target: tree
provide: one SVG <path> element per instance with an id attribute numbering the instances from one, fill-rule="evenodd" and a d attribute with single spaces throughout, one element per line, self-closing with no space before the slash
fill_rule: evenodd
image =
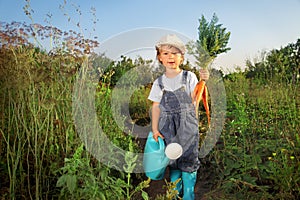
<path id="1" fill-rule="evenodd" d="M 246 78 L 259 78 L 265 81 L 280 81 L 284 80 L 288 83 L 290 82 L 294 83 L 299 81 L 300 67 L 300 39 L 298 39 L 296 43 L 291 43 L 286 46 L 279 49 L 274 49 L 268 52 L 265 52 L 258 61 L 253 62 L 253 63 L 249 60 L 246 61 L 246 65 L 248 68 L 246 71 Z"/>
<path id="2" fill-rule="evenodd" d="M 232 48 L 226 47 L 228 43 L 230 36 L 231 32 L 226 32 L 226 28 L 222 28 L 222 24 L 217 24 L 219 19 L 214 12 L 212 19 L 209 23 L 203 15 L 199 21 L 198 33 L 199 39 L 195 42 L 189 42 L 187 46 L 189 53 L 193 55 L 197 59 L 197 64 L 203 68 L 207 68 L 212 61 L 220 54 L 228 51 Z"/>

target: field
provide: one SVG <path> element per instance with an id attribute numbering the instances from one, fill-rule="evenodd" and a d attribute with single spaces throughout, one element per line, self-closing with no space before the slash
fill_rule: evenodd
<path id="1" fill-rule="evenodd" d="M 24 42 L 24 45 L 2 45 L 0 51 L 0 176 L 0 199 L 172 199 L 172 183 L 165 183 L 166 187 L 160 188 L 161 194 L 150 188 L 158 185 L 147 179 L 143 173 L 135 173 L 140 164 L 134 154 L 126 153 L 124 158 L 117 155 L 109 158 L 109 162 L 104 164 L 98 160 L 108 159 L 114 149 L 108 149 L 97 158 L 85 144 L 98 143 L 103 146 L 103 141 L 93 137 L 86 137 L 84 141 L 77 132 L 75 114 L 87 115 L 89 110 L 74 110 L 74 92 L 78 86 L 77 78 L 96 71 L 100 78 L 95 82 L 89 82 L 95 90 L 91 95 L 94 102 L 88 102 L 95 110 L 97 118 L 96 125 L 100 125 L 107 138 L 116 146 L 128 152 L 142 153 L 144 141 L 131 135 L 131 130 L 125 130 L 125 124 L 144 126 L 149 125 L 149 109 L 151 105 L 147 98 L 151 84 L 135 89 L 131 96 L 130 101 L 126 102 L 126 93 L 118 97 L 120 104 L 115 110 L 112 96 L 125 72 L 134 70 L 136 66 L 145 65 L 145 70 L 140 74 L 132 73 L 128 85 L 128 91 L 133 91 L 134 83 L 146 76 L 150 69 L 143 59 L 133 60 L 123 57 L 121 61 L 109 63 L 105 70 L 99 70 L 99 63 L 108 62 L 103 55 L 77 56 L 69 51 L 56 51 L 49 54 Z M 290 71 L 269 71 L 265 61 L 254 63 L 247 72 L 238 71 L 220 77 L 226 92 L 226 114 L 221 134 L 212 150 L 205 157 L 201 158 L 202 164 L 199 173 L 197 188 L 200 199 L 300 199 L 300 108 L 299 61 L 296 62 L 284 65 L 285 69 L 294 69 Z M 205 139 L 207 129 L 205 117 L 201 117 L 201 140 Z M 114 112 L 125 113 L 123 118 L 114 119 Z M 88 132 L 95 122 L 88 122 L 84 127 Z M 130 121 L 126 115 L 126 109 L 129 109 Z M 205 116 L 204 111 L 200 109 L 200 116 Z M 87 97 L 82 95 L 83 101 Z M 209 84 L 214 85 L 213 81 Z"/>

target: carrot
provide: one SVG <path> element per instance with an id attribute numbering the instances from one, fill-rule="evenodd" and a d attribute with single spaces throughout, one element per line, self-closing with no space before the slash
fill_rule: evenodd
<path id="1" fill-rule="evenodd" d="M 210 124 L 210 112 L 208 102 L 208 90 L 205 81 L 202 80 L 198 82 L 193 92 L 193 100 L 196 104 L 196 112 L 198 112 L 199 104 L 202 99 L 204 107 L 205 108 L 208 122 L 209 126 Z"/>

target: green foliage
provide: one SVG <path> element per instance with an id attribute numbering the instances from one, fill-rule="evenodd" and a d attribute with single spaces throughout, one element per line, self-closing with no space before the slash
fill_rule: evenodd
<path id="1" fill-rule="evenodd" d="M 0 55 L 0 105 L 1 109 L 0 118 L 0 170 L 1 186 L 1 197 L 9 199 L 19 199 L 25 197 L 29 199 L 55 199 L 59 198 L 84 199 L 122 199 L 134 197 L 141 194 L 144 199 L 149 198 L 143 189 L 149 185 L 150 180 L 145 180 L 138 184 L 135 179 L 137 187 L 133 187 L 132 172 L 135 166 L 135 157 L 126 156 L 127 176 L 120 172 L 114 171 L 108 166 L 101 165 L 84 150 L 79 137 L 75 133 L 72 115 L 72 98 L 73 86 L 76 75 L 82 64 L 98 45 L 97 41 L 87 39 L 74 31 L 64 31 L 52 26 L 44 26 L 36 23 L 28 25 L 24 23 L 13 22 L 11 23 L 1 22 L 0 31 L 1 36 Z M 111 123 L 113 119 L 109 105 L 111 88 L 103 83 L 99 88 L 98 99 L 102 100 L 97 106 L 99 117 L 106 128 L 106 131 L 115 143 L 125 150 L 138 151 L 136 143 L 131 136 L 125 135 L 117 125 Z M 51 49 L 48 53 L 42 49 L 42 43 L 49 40 Z M 26 0 L 25 13 L 33 20 L 31 14 L 33 12 Z M 111 61 L 101 57 L 103 63 L 110 65 Z M 107 72 L 106 77 L 111 78 L 111 74 Z"/>
<path id="2" fill-rule="evenodd" d="M 102 200 L 114 198 L 117 199 L 123 199 L 120 197 L 124 196 L 124 192 L 123 188 L 127 187 L 126 183 L 122 179 L 111 176 L 111 169 L 108 167 L 100 164 L 96 164 L 96 166 L 91 166 L 91 160 L 87 154 L 84 158 L 83 156 L 83 145 L 81 145 L 75 152 L 72 158 L 65 158 L 65 165 L 57 171 L 62 174 L 59 178 L 56 185 L 57 187 L 61 187 L 60 195 L 60 199 L 100 199 Z"/>
<path id="3" fill-rule="evenodd" d="M 195 43 L 191 42 L 187 45 L 189 53 L 193 55 L 197 59 L 197 64 L 203 68 L 207 68 L 211 63 L 219 54 L 224 53 L 230 50 L 231 48 L 226 47 L 228 43 L 230 36 L 231 32 L 226 32 L 226 28 L 222 28 L 222 24 L 217 24 L 219 19 L 214 12 L 212 19 L 209 23 L 203 15 L 199 20 L 198 35 L 198 39 Z"/>
<path id="4" fill-rule="evenodd" d="M 57 185 L 61 186 L 61 197 L 70 196 L 83 198 L 94 197 L 103 197 L 113 196 L 109 191 L 113 190 L 115 195 L 122 197 L 127 195 L 127 190 L 131 196 L 142 193 L 146 199 L 146 194 L 142 189 L 147 185 L 145 181 L 140 182 L 139 187 L 133 187 L 132 177 L 129 170 L 126 178 L 122 173 L 111 172 L 108 167 L 93 164 L 94 160 L 88 157 L 79 157 L 80 147 L 72 159 L 67 159 L 81 142 L 75 131 L 72 116 L 72 87 L 74 83 L 77 67 L 81 65 L 80 60 L 70 55 L 48 55 L 32 47 L 21 47 L 2 48 L 0 56 L 1 60 L 1 77 L 0 81 L 1 87 L 0 100 L 2 113 L 0 114 L 1 124 L 0 133 L 1 163 L 7 163 L 1 166 L 1 179 L 8 180 L 0 184 L 7 193 L 2 195 L 17 200 L 22 194 L 32 198 L 56 198 L 60 192 L 54 187 L 58 177 L 57 169 L 61 168 L 63 173 Z M 132 137 L 127 135 L 115 124 L 111 114 L 110 101 L 111 89 L 104 85 L 100 85 L 97 94 L 96 108 L 105 131 L 115 144 L 126 150 L 138 151 L 137 146 Z M 126 161 L 128 165 L 134 163 L 134 158 L 127 157 Z M 99 186 L 101 182 L 106 183 Z M 66 165 L 62 167 L 64 161 Z M 135 167 L 131 165 L 131 170 Z"/>
<path id="5" fill-rule="evenodd" d="M 132 119 L 137 125 L 144 126 L 150 124 L 149 108 L 151 107 L 151 103 L 147 98 L 150 92 L 150 88 L 146 87 L 141 87 L 133 93 L 132 98 L 131 96 L 129 107 L 130 115 Z"/>
<path id="6" fill-rule="evenodd" d="M 166 200 L 181 199 L 178 195 L 178 191 L 175 189 L 177 184 L 180 180 L 181 179 L 179 179 L 174 182 L 169 182 L 165 180 L 166 185 L 163 186 L 166 190 L 165 194 L 161 195 L 157 195 L 155 199 L 156 200 Z"/>
<path id="7" fill-rule="evenodd" d="M 128 58 L 124 56 L 121 56 L 121 60 L 117 62 L 112 63 L 109 65 L 105 66 L 104 72 L 102 73 L 107 74 L 112 74 L 110 78 L 111 79 L 104 79 L 107 77 L 102 77 L 101 75 L 101 82 L 108 83 L 112 86 L 115 86 L 117 83 L 125 73 L 134 68 L 135 66 L 132 60 L 133 59 Z"/>
<path id="8" fill-rule="evenodd" d="M 235 198 L 246 199 L 298 199 L 300 194 L 299 187 L 299 168 L 297 163 L 299 163 L 300 148 L 299 137 L 297 134 L 300 130 L 299 124 L 300 120 L 299 116 L 299 109 L 296 109 L 295 102 L 299 102 L 299 96 L 295 90 L 299 90 L 299 86 L 287 85 L 283 83 L 274 83 L 268 86 L 255 84 L 252 80 L 247 79 L 240 72 L 226 81 L 228 113 L 228 117 L 224 131 L 221 137 L 222 144 L 212 153 L 214 157 L 214 163 L 218 163 L 217 167 L 217 171 L 220 178 L 218 182 L 219 186 L 222 190 L 225 199 Z M 216 195 L 213 192 L 211 196 Z"/>
<path id="9" fill-rule="evenodd" d="M 279 49 L 275 49 L 268 52 L 264 52 L 258 60 L 252 63 L 250 60 L 247 60 L 247 64 L 246 75 L 249 78 L 254 78 L 260 79 L 261 83 L 265 84 L 271 81 L 290 83 L 299 83 L 300 75 L 300 38 L 295 43 L 291 43 L 286 46 Z"/>
<path id="10" fill-rule="evenodd" d="M 129 149 L 129 144 L 131 144 L 133 139 L 131 136 L 124 133 L 124 126 L 122 125 L 120 128 L 119 124 L 123 124 L 122 122 L 124 122 L 125 118 L 119 119 L 121 121 L 118 125 L 112 113 L 111 97 L 111 93 L 112 91 L 109 86 L 108 88 L 106 85 L 100 84 L 97 89 L 95 102 L 96 110 L 99 122 L 103 132 L 106 133 L 110 141 L 115 145 L 123 149 L 128 151 Z M 134 147 L 137 148 L 137 145 Z M 136 148 L 135 151 L 137 151 Z"/>
<path id="11" fill-rule="evenodd" d="M 16 47 L 2 48 L 0 52 L 0 57 L 1 61 L 0 68 L 1 73 L 0 77 L 1 93 L 0 91 L 1 117 L 1 147 L 5 149 L 1 153 L 1 157 L 6 160 L 8 173 L 2 176 L 9 180 L 9 184 L 2 187 L 9 187 L 9 194 L 12 199 L 19 198 L 21 194 L 33 198 L 46 198 L 54 180 L 52 176 L 53 170 L 62 160 L 64 156 L 69 154 L 74 146 L 79 143 L 74 130 L 71 114 L 71 86 L 73 83 L 74 67 L 71 63 L 75 62 L 74 57 L 49 57 L 43 52 L 31 47 L 21 46 Z"/>
<path id="12" fill-rule="evenodd" d="M 114 171 L 108 166 L 103 165 L 97 161 L 93 161 L 91 157 L 84 151 L 83 145 L 81 145 L 75 152 L 72 158 L 65 158 L 65 164 L 56 172 L 62 175 L 58 179 L 56 186 L 61 188 L 59 199 L 99 199 L 103 200 L 110 199 L 134 199 L 139 193 L 143 199 L 149 199 L 148 194 L 143 190 L 148 187 L 149 187 L 150 179 L 142 181 L 135 188 L 132 184 L 132 173 L 135 167 L 137 156 L 130 152 L 126 152 L 125 159 L 126 163 L 124 167 L 127 179 L 126 181 L 122 178 L 124 173 Z M 132 143 L 129 144 L 129 148 L 132 152 L 134 148 Z"/>

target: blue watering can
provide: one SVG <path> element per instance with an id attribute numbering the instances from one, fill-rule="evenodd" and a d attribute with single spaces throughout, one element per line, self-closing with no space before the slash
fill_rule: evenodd
<path id="1" fill-rule="evenodd" d="M 155 141 L 153 137 L 153 133 L 151 132 L 150 131 L 146 142 L 144 153 L 143 162 L 144 169 L 146 176 L 153 180 L 160 180 L 164 178 L 165 171 L 169 161 L 165 154 L 165 144 L 162 138 L 158 136 L 158 142 Z"/>

